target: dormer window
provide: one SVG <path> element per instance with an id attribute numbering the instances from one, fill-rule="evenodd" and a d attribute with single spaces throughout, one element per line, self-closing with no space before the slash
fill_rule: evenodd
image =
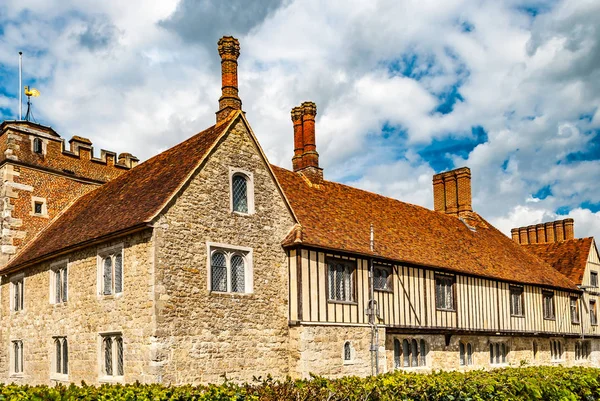
<path id="1" fill-rule="evenodd" d="M 230 184 L 231 206 L 231 210 L 233 213 L 246 215 L 254 213 L 253 175 L 251 173 L 243 171 L 230 169 Z"/>

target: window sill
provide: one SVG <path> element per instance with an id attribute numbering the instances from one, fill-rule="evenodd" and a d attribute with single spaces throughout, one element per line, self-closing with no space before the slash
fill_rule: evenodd
<path id="1" fill-rule="evenodd" d="M 115 294 L 100 294 L 98 295 L 98 299 L 105 300 L 109 300 L 113 299 L 115 300 L 119 299 L 123 297 L 123 292 Z"/>
<path id="2" fill-rule="evenodd" d="M 393 293 L 393 289 L 384 289 L 374 288 L 374 291 L 385 293 L 391 293 L 389 294 Z"/>
<path id="3" fill-rule="evenodd" d="M 572 325 L 580 325 L 580 322 L 572 322 Z"/>
<path id="4" fill-rule="evenodd" d="M 436 311 L 451 312 L 456 312 L 456 309 L 454 308 L 437 308 L 436 306 Z"/>
<path id="5" fill-rule="evenodd" d="M 124 383 L 124 376 L 100 376 L 97 380 L 101 383 Z"/>
<path id="6" fill-rule="evenodd" d="M 44 218 L 49 219 L 49 215 L 47 214 L 39 214 L 31 212 L 29 214 L 30 216 Z"/>
<path id="7" fill-rule="evenodd" d="M 52 373 L 50 376 L 50 380 L 51 380 L 59 382 L 69 382 L 68 376 L 69 375 L 65 374 Z"/>
<path id="8" fill-rule="evenodd" d="M 209 291 L 209 294 L 212 296 L 230 298 L 249 298 L 251 297 L 255 294 L 251 292 L 243 292 L 245 293 L 237 292 L 227 292 L 213 291 Z"/>
<path id="9" fill-rule="evenodd" d="M 246 213 L 235 211 L 231 211 L 231 214 L 234 215 L 244 217 L 249 217 L 253 215 L 255 213 L 251 212 Z"/>
<path id="10" fill-rule="evenodd" d="M 549 318 L 545 317 L 542 319 L 550 321 L 556 321 L 556 320 L 555 316 L 554 318 Z"/>
<path id="11" fill-rule="evenodd" d="M 67 305 L 67 301 L 63 301 L 65 302 L 51 303 L 53 306 L 53 307 L 57 307 L 61 308 L 62 307 L 66 307 Z"/>
<path id="12" fill-rule="evenodd" d="M 344 360 L 343 363 L 344 366 L 355 365 L 359 362 L 355 360 Z"/>
<path id="13" fill-rule="evenodd" d="M 23 373 L 12 373 L 8 376 L 11 378 L 16 378 L 21 379 L 25 377 Z"/>
<path id="14" fill-rule="evenodd" d="M 350 305 L 357 305 L 359 304 L 355 301 L 350 301 L 332 300 L 330 299 L 326 302 L 333 304 Z"/>
<path id="15" fill-rule="evenodd" d="M 523 318 L 524 320 L 525 316 L 524 314 L 520 315 L 517 315 L 511 314 L 511 318 Z"/>

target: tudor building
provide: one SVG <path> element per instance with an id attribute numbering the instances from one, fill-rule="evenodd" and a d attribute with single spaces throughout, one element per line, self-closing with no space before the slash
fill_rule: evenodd
<path id="1" fill-rule="evenodd" d="M 487 368 L 533 364 L 599 365 L 596 304 L 599 261 L 594 239 L 574 240 L 572 220 L 515 230 L 511 241 L 471 208 L 471 172 L 467 167 L 433 176 L 434 211 L 323 179 L 316 144 L 316 104 L 307 101 L 292 109 L 290 133 L 294 138 L 293 171 L 269 164 L 241 108 L 237 78 L 238 40 L 226 36 L 218 42 L 222 60 L 222 91 L 215 125 L 137 166 L 135 157 L 103 151 L 97 160 L 87 139 L 75 136 L 68 151 L 54 130 L 25 122 L 6 122 L 1 125 L 0 144 L 3 148 L 3 263 L 0 286 L 0 381 L 27 383 L 74 382 L 127 382 L 196 383 L 220 381 L 223 374 L 234 380 L 249 380 L 256 375 L 307 377 L 311 373 L 331 376 L 372 373 L 372 361 L 378 360 L 378 371 Z"/>

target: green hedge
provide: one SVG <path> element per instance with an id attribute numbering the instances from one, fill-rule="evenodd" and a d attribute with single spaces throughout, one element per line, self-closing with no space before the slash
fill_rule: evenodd
<path id="1" fill-rule="evenodd" d="M 367 378 L 348 377 L 340 379 L 330 380 L 319 377 L 297 381 L 256 380 L 252 384 L 237 385 L 227 381 L 223 385 L 200 386 L 170 386 L 134 384 L 128 385 L 105 385 L 98 387 L 85 385 L 65 387 L 0 385 L 0 400 L 37 400 L 41 401 L 78 400 L 150 400 L 154 401 L 173 400 L 218 400 L 239 401 L 244 400 L 293 401 L 308 400 L 312 401 L 359 400 L 425 400 L 464 401 L 495 400 L 600 400 L 600 368 L 527 367 L 523 368 L 509 368 L 490 371 L 452 372 L 437 372 L 430 375 L 398 372 Z"/>

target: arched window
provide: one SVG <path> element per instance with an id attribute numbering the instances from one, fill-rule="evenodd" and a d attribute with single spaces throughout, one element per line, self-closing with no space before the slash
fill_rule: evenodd
<path id="1" fill-rule="evenodd" d="M 211 278 L 212 283 L 211 287 L 212 291 L 227 292 L 227 271 L 225 255 L 221 252 L 216 252 L 212 254 L 211 263 Z"/>
<path id="2" fill-rule="evenodd" d="M 68 375 L 68 343 L 66 337 L 56 337 L 54 341 L 55 347 L 55 373 L 60 374 Z"/>
<path id="3" fill-rule="evenodd" d="M 422 338 L 420 341 L 420 366 L 426 366 L 426 354 L 427 354 L 425 341 Z"/>
<path id="4" fill-rule="evenodd" d="M 490 350 L 490 364 L 494 364 L 494 344 L 490 344 L 489 346 Z"/>
<path id="5" fill-rule="evenodd" d="M 394 339 L 394 367 L 398 369 L 401 365 L 401 354 L 402 354 L 400 342 L 398 339 Z"/>
<path id="6" fill-rule="evenodd" d="M 112 339 L 109 337 L 105 337 L 103 341 L 104 357 L 104 374 L 108 376 L 113 376 L 113 366 Z"/>
<path id="7" fill-rule="evenodd" d="M 33 143 L 33 149 L 34 153 L 41 154 L 43 153 L 42 140 L 39 138 L 34 138 Z"/>
<path id="8" fill-rule="evenodd" d="M 420 365 L 419 364 L 419 351 L 417 342 L 414 338 L 411 342 L 411 346 L 412 362 L 411 366 L 415 367 Z"/>
<path id="9" fill-rule="evenodd" d="M 410 347 L 409 343 L 407 339 L 404 339 L 402 344 L 403 354 L 403 366 L 406 367 L 410 367 Z"/>
<path id="10" fill-rule="evenodd" d="M 234 255 L 231 259 L 231 292 L 244 292 L 245 288 L 245 284 L 244 271 L 245 268 L 244 263 L 244 259 L 239 255 Z"/>
<path id="11" fill-rule="evenodd" d="M 244 174 L 236 173 L 232 178 L 232 195 L 233 211 L 246 214 L 249 212 L 248 193 L 248 179 Z"/>
<path id="12" fill-rule="evenodd" d="M 461 367 L 466 365 L 466 359 L 465 344 L 462 343 L 462 341 L 459 345 L 459 359 Z"/>
<path id="13" fill-rule="evenodd" d="M 350 342 L 346 341 L 344 344 L 344 360 L 346 361 L 350 361 L 351 359 L 351 349 Z"/>
<path id="14" fill-rule="evenodd" d="M 533 344 L 532 348 L 533 350 L 533 358 L 534 360 L 537 359 L 538 347 L 538 345 L 536 341 L 534 341 Z"/>
<path id="15" fill-rule="evenodd" d="M 498 343 L 496 343 L 495 348 L 496 355 L 495 356 L 495 363 L 498 364 L 500 363 L 500 344 Z"/>
<path id="16" fill-rule="evenodd" d="M 575 359 L 577 360 L 581 359 L 581 349 L 580 344 L 578 341 L 575 345 Z"/>
<path id="17" fill-rule="evenodd" d="M 501 351 L 502 363 L 506 363 L 507 352 L 507 348 L 506 344 L 502 343 L 501 346 Z"/>
<path id="18" fill-rule="evenodd" d="M 57 373 L 61 373 L 62 371 L 62 354 L 63 356 L 62 350 L 62 346 L 61 339 L 56 337 L 55 342 L 55 354 L 56 364 L 55 368 Z"/>
<path id="19" fill-rule="evenodd" d="M 471 343 L 468 343 L 467 346 L 467 363 L 468 365 L 472 365 L 473 363 L 473 358 L 472 360 L 473 352 L 473 348 Z"/>
<path id="20" fill-rule="evenodd" d="M 119 336 L 115 339 L 117 351 L 117 375 L 119 376 L 123 376 L 124 374 L 124 358 L 123 341 L 121 336 Z"/>

